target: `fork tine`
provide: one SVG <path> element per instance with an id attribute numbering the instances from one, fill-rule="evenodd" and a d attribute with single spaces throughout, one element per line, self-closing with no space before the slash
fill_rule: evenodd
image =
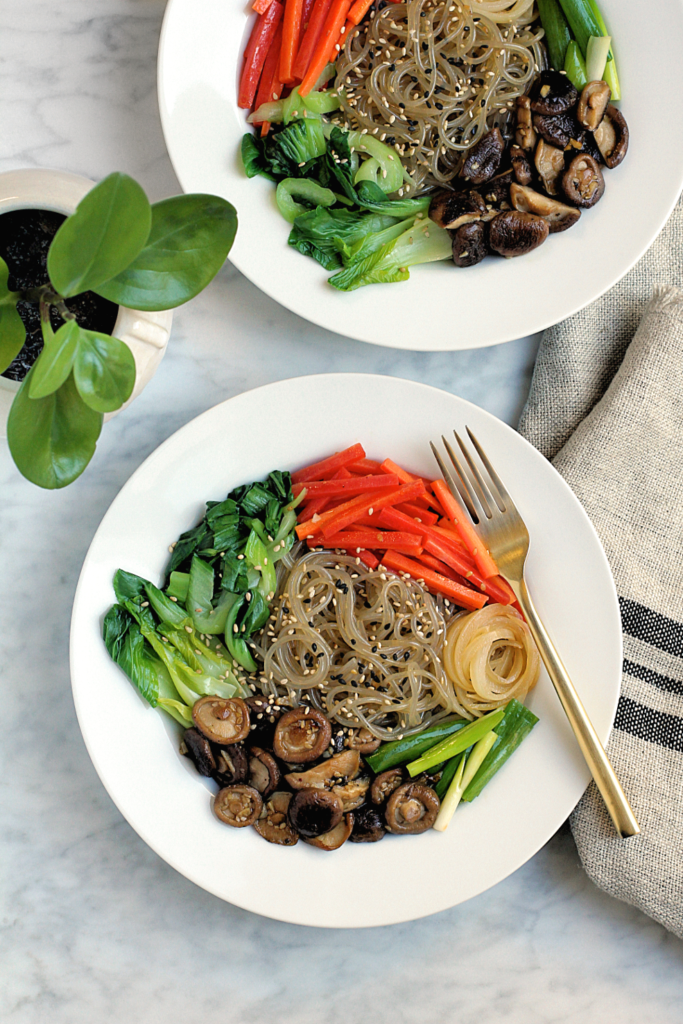
<path id="1" fill-rule="evenodd" d="M 446 483 L 453 496 L 460 506 L 463 512 L 468 515 L 473 519 L 476 519 L 476 513 L 474 507 L 469 503 L 469 498 L 463 488 L 460 481 L 455 479 L 447 467 L 434 444 L 430 440 L 430 446 Z"/>
<path id="2" fill-rule="evenodd" d="M 477 521 L 480 522 L 485 518 L 489 518 L 488 513 L 474 487 L 459 459 L 452 447 L 446 438 L 442 434 L 442 441 L 457 472 L 463 486 L 467 493 L 469 501 L 475 513 Z"/>
<path id="3" fill-rule="evenodd" d="M 494 490 L 491 491 L 493 497 L 502 513 L 510 509 L 514 511 L 515 507 L 509 494 L 490 462 L 482 447 L 468 426 L 466 426 L 467 433 L 481 460 L 494 486 Z"/>
<path id="4" fill-rule="evenodd" d="M 478 489 L 481 503 L 488 519 L 492 518 L 493 512 L 491 508 L 491 495 L 488 486 L 481 475 L 468 450 L 459 434 L 454 429 L 453 433 L 471 472 L 475 484 Z"/>

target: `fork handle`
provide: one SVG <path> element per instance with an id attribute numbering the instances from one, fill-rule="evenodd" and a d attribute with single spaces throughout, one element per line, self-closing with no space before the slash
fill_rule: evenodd
<path id="1" fill-rule="evenodd" d="M 521 581 L 508 580 L 523 610 L 540 654 L 572 728 L 575 734 L 584 757 L 617 831 L 621 838 L 639 834 L 640 829 L 637 821 L 600 741 L 554 645 L 549 636 L 535 608 L 523 578 Z"/>

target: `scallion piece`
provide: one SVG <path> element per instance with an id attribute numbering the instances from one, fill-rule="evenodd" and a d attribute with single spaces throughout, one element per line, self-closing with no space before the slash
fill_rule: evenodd
<path id="1" fill-rule="evenodd" d="M 493 731 L 489 731 L 477 742 L 467 758 L 463 757 L 442 803 L 433 828 L 438 831 L 445 831 L 465 791 L 475 776 L 482 763 L 498 739 L 497 734 Z"/>
<path id="2" fill-rule="evenodd" d="M 440 800 L 443 800 L 454 777 L 461 763 L 465 758 L 465 754 L 457 755 L 449 760 L 445 765 L 440 779 L 434 788 L 436 793 Z"/>
<path id="3" fill-rule="evenodd" d="M 603 79 L 608 85 L 611 91 L 611 99 L 613 102 L 621 100 L 620 84 L 613 50 L 611 50 L 604 70 Z M 587 0 L 592 10 L 600 29 L 600 35 L 604 36 L 609 34 L 602 14 L 595 0 Z"/>
<path id="4" fill-rule="evenodd" d="M 588 41 L 586 55 L 586 73 L 587 81 L 593 82 L 602 80 L 610 47 L 611 36 L 591 36 Z"/>
<path id="5" fill-rule="evenodd" d="M 583 56 L 577 42 L 572 39 L 567 48 L 564 65 L 564 69 L 568 77 L 577 90 L 581 91 L 587 83 L 586 68 Z"/>
<path id="6" fill-rule="evenodd" d="M 422 756 L 407 765 L 409 774 L 413 777 L 426 770 L 462 752 L 477 742 L 488 732 L 495 728 L 503 720 L 505 713 L 503 708 L 486 715 L 460 729 L 456 735 L 447 738 L 433 746 Z"/>
<path id="7" fill-rule="evenodd" d="M 391 768 L 404 764 L 412 759 L 420 756 L 441 740 L 468 725 L 467 721 L 457 716 L 450 716 L 427 728 L 421 732 L 403 739 L 383 743 L 374 754 L 370 755 L 365 759 L 373 772 L 379 774 Z M 434 761 L 435 766 L 440 762 Z"/>
<path id="8" fill-rule="evenodd" d="M 572 38 L 566 18 L 557 0 L 537 0 L 539 13 L 545 36 L 551 65 L 555 70 L 560 71 L 564 68 L 565 57 L 568 46 Z"/>
<path id="9" fill-rule="evenodd" d="M 572 33 L 576 39 L 583 54 L 586 55 L 588 41 L 591 36 L 599 37 L 604 34 L 601 29 L 592 5 L 588 0 L 559 0 Z"/>
<path id="10" fill-rule="evenodd" d="M 535 726 L 539 719 L 532 711 L 513 698 L 505 708 L 505 715 L 501 723 L 496 727 L 497 741 L 490 751 L 473 779 L 463 794 L 462 799 L 466 802 L 473 800 L 482 790 Z"/>

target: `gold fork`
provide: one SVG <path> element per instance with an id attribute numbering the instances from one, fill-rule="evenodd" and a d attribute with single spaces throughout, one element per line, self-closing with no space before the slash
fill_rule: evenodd
<path id="1" fill-rule="evenodd" d="M 536 610 L 529 594 L 524 577 L 524 567 L 529 545 L 528 530 L 512 500 L 479 443 L 470 430 L 466 428 L 472 444 L 489 478 L 488 485 L 466 445 L 455 430 L 454 435 L 466 464 L 465 468 L 449 442 L 441 436 L 456 473 L 451 474 L 433 443 L 431 447 L 449 489 L 464 513 L 471 518 L 477 532 L 495 560 L 501 574 L 511 586 L 523 611 L 541 657 L 575 734 L 581 750 L 618 833 L 622 838 L 640 833 L 638 823 L 597 735 L 555 647 Z"/>

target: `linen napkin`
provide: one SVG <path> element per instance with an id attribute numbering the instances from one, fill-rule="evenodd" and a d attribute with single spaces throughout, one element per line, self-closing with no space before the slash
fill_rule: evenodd
<path id="1" fill-rule="evenodd" d="M 593 782 L 571 816 L 571 826 L 582 862 L 591 880 L 611 895 L 637 907 L 683 939 L 683 292 L 680 288 L 683 266 L 683 199 L 655 244 L 618 285 L 586 309 L 544 333 L 528 399 L 518 431 L 546 455 L 574 490 L 597 530 L 614 574 L 621 610 L 624 645 L 622 689 L 607 752 L 640 823 L 641 835 L 619 839 Z"/>

